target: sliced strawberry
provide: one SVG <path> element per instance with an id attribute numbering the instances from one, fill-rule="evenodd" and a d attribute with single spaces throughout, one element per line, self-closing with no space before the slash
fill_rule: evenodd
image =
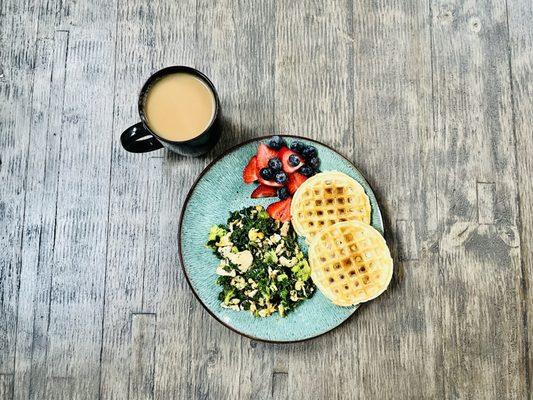
<path id="1" fill-rule="evenodd" d="M 307 180 L 307 177 L 297 172 L 294 173 L 289 175 L 288 176 L 288 182 L 287 187 L 290 193 L 294 194 L 296 191 L 305 180 Z"/>
<path id="2" fill-rule="evenodd" d="M 253 156 L 249 161 L 243 171 L 243 178 L 244 182 L 248 184 L 252 183 L 258 179 L 257 157 Z"/>
<path id="3" fill-rule="evenodd" d="M 281 187 L 284 185 L 274 181 L 268 180 L 263 179 L 261 176 L 258 176 L 258 180 L 261 185 L 264 185 L 272 187 Z"/>
<path id="4" fill-rule="evenodd" d="M 302 156 L 291 150 L 286 147 L 282 147 L 279 151 L 278 153 L 278 157 L 281 161 L 283 166 L 283 170 L 287 173 L 289 174 L 294 172 L 300 168 L 303 164 L 303 160 Z M 291 155 L 295 156 L 299 159 L 299 163 L 295 166 L 290 165 L 288 160 Z"/>
<path id="5" fill-rule="evenodd" d="M 291 217 L 290 209 L 292 197 L 288 197 L 287 199 L 276 202 L 271 204 L 267 207 L 267 211 L 270 216 L 275 219 L 283 221 L 290 221 Z"/>
<path id="6" fill-rule="evenodd" d="M 275 187 L 263 185 L 260 184 L 251 194 L 251 198 L 261 198 L 272 197 L 276 197 L 277 193 L 277 189 Z"/>
<path id="7" fill-rule="evenodd" d="M 277 151 L 268 147 L 268 146 L 262 143 L 260 143 L 258 147 L 257 156 L 257 166 L 258 170 L 267 167 L 268 163 L 269 160 L 277 156 Z"/>

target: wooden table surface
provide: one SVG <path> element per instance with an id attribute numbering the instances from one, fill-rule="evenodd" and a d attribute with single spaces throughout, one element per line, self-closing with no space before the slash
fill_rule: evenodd
<path id="1" fill-rule="evenodd" d="M 127 398 L 192 399 L 526 399 L 532 397 L 533 239 L 533 6 L 530 0 L 444 1 L 366 1 L 57 0 L 2 0 L 0 16 L 0 399 L 123 399 Z M 267 344 L 246 339 L 220 325 L 205 311 L 193 295 L 179 266 L 177 247 L 178 217 L 186 192 L 207 163 L 224 150 L 248 138 L 275 132 L 298 134 L 324 141 L 355 162 L 374 188 L 385 214 L 386 236 L 395 260 L 395 275 L 389 291 L 360 309 L 347 323 L 320 338 L 297 344 Z M 219 90 L 224 115 L 223 139 L 207 157 L 187 159 L 162 151 L 139 155 L 125 152 L 118 141 L 121 131 L 138 120 L 136 98 L 140 86 L 153 71 L 174 64 L 191 65 L 207 73 Z"/>

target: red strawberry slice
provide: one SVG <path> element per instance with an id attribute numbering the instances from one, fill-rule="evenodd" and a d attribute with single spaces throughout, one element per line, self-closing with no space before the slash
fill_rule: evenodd
<path id="1" fill-rule="evenodd" d="M 307 177 L 297 172 L 294 173 L 289 175 L 288 176 L 288 182 L 287 187 L 290 193 L 294 194 L 296 191 L 305 180 L 307 180 Z"/>
<path id="2" fill-rule="evenodd" d="M 275 187 L 263 185 L 260 184 L 251 194 L 251 198 L 261 198 L 272 197 L 276 197 L 277 193 L 277 189 Z"/>
<path id="3" fill-rule="evenodd" d="M 287 199 L 276 202 L 271 204 L 267 207 L 267 211 L 270 216 L 275 219 L 283 221 L 290 221 L 291 217 L 290 210 L 292 197 L 288 197 Z"/>
<path id="4" fill-rule="evenodd" d="M 258 180 L 261 185 L 264 185 L 272 187 L 282 187 L 283 185 L 274 181 L 268 180 L 263 179 L 261 176 L 258 176 Z"/>
<path id="5" fill-rule="evenodd" d="M 258 147 L 257 156 L 257 166 L 258 170 L 267 167 L 268 163 L 269 160 L 277 156 L 277 151 L 268 147 L 268 146 L 262 143 L 260 143 Z"/>
<path id="6" fill-rule="evenodd" d="M 303 164 L 303 159 L 300 155 L 286 147 L 282 147 L 278 152 L 278 156 L 281 161 L 283 166 L 283 170 L 288 174 L 290 174 L 294 172 L 300 168 Z M 299 164 L 295 166 L 291 166 L 288 161 L 288 160 L 291 155 L 295 155 L 300 160 Z"/>
<path id="7" fill-rule="evenodd" d="M 244 182 L 248 184 L 252 183 L 258 179 L 257 157 L 253 156 L 249 161 L 243 171 L 243 178 Z"/>

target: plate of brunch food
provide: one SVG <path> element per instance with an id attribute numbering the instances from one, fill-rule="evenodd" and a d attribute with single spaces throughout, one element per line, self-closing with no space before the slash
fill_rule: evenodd
<path id="1" fill-rule="evenodd" d="M 332 330 L 348 319 L 361 303 L 374 299 L 387 289 L 393 273 L 393 262 L 383 235 L 383 221 L 377 201 L 368 183 L 352 163 L 327 145 L 302 137 L 286 135 L 252 139 L 229 150 L 206 167 L 192 187 L 184 203 L 179 226 L 179 256 L 186 277 L 196 297 L 211 315 L 230 329 L 253 339 L 274 342 L 293 342 L 313 338 Z"/>

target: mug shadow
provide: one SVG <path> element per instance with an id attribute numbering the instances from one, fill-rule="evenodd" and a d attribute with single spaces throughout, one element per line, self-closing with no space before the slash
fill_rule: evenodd
<path id="1" fill-rule="evenodd" d="M 171 151 L 166 151 L 165 158 L 166 161 L 172 163 L 178 163 L 188 159 L 196 159 L 206 164 L 240 143 L 251 139 L 255 137 L 262 136 L 251 128 L 243 127 L 242 124 L 238 124 L 227 118 L 222 115 L 219 122 L 220 126 L 220 138 L 214 147 L 206 154 L 196 157 L 183 156 Z"/>

